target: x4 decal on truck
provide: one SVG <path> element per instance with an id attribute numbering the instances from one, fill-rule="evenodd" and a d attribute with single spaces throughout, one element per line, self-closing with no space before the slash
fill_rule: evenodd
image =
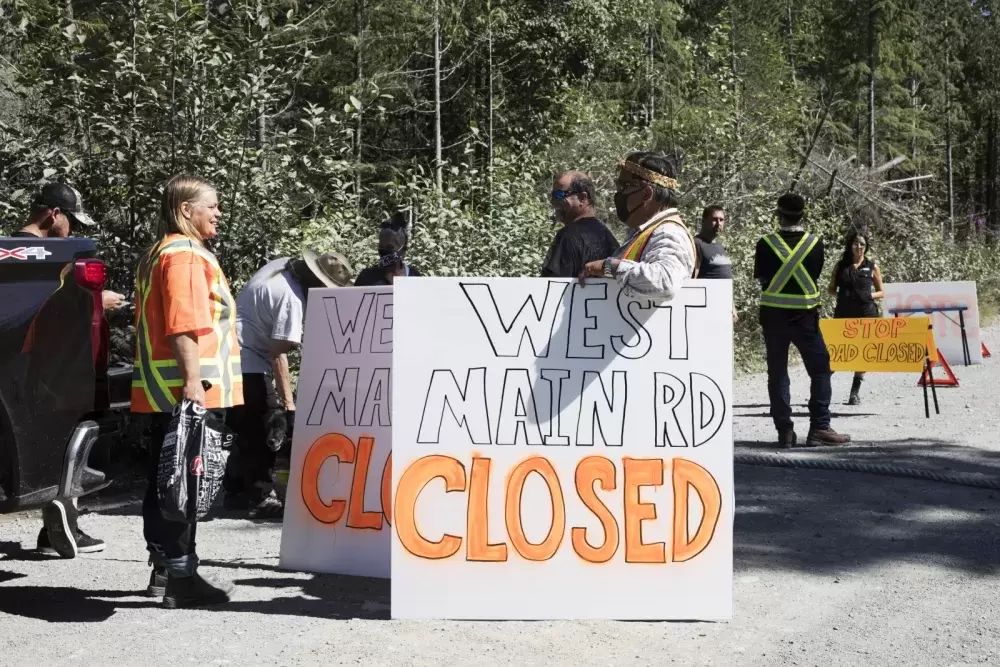
<path id="1" fill-rule="evenodd" d="M 43 247 L 20 247 L 9 249 L 0 248 L 0 261 L 10 258 L 16 260 L 27 260 L 31 258 L 42 260 L 51 255 L 52 253 Z"/>

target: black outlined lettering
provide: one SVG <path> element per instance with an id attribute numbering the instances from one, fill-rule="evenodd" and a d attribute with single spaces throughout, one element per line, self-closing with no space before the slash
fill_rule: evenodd
<path id="1" fill-rule="evenodd" d="M 535 295 L 529 293 L 513 317 L 506 321 L 501 314 L 490 285 L 483 283 L 459 283 L 467 299 L 472 306 L 486 334 L 495 356 L 500 357 L 519 357 L 525 336 L 527 337 L 535 357 L 544 358 L 548 356 L 557 314 L 569 283 L 548 281 L 545 298 L 540 312 L 536 304 Z"/>
<path id="2" fill-rule="evenodd" d="M 707 443 L 714 437 L 723 424 L 726 412 L 725 400 L 721 389 L 712 378 L 704 374 L 692 372 L 690 376 L 692 435 L 692 445 L 697 447 Z"/>
<path id="3" fill-rule="evenodd" d="M 625 371 L 614 371 L 611 375 L 611 389 L 610 396 L 599 372 L 585 370 L 583 378 L 583 389 L 580 401 L 580 408 L 576 442 L 576 446 L 594 446 L 595 430 L 599 432 L 605 446 L 623 446 L 624 428 L 627 409 L 627 379 Z"/>
<path id="4" fill-rule="evenodd" d="M 393 339 L 393 293 L 379 293 L 375 295 L 374 322 L 370 339 L 370 351 L 374 354 L 391 354 Z"/>
<path id="5" fill-rule="evenodd" d="M 319 425 L 325 423 L 327 407 L 332 403 L 335 413 L 342 414 L 343 426 L 355 426 L 356 398 L 356 393 L 360 368 L 344 368 L 342 377 L 337 369 L 326 369 L 316 394 L 307 419 L 307 425 Z"/>
<path id="6" fill-rule="evenodd" d="M 423 444 L 440 444 L 441 429 L 446 409 L 457 425 L 465 428 L 471 443 L 481 445 L 491 445 L 491 431 L 486 399 L 486 367 L 470 368 L 461 389 L 453 371 L 449 369 L 433 370 L 427 392 L 418 433 L 417 442 Z"/>
<path id="7" fill-rule="evenodd" d="M 657 371 L 654 375 L 654 411 L 656 442 L 655 447 L 687 447 L 688 443 L 676 411 L 684 399 L 687 390 L 683 382 L 672 374 Z"/>
<path id="8" fill-rule="evenodd" d="M 601 282 L 585 288 L 576 283 L 572 284 L 568 317 L 568 330 L 566 348 L 566 359 L 603 359 L 605 355 L 605 344 L 589 345 L 587 341 L 589 332 L 598 330 L 597 317 L 590 314 L 590 301 L 607 301 L 607 283 Z M 578 321 L 585 326 L 578 326 Z"/>
<path id="9" fill-rule="evenodd" d="M 635 308 L 646 311 L 645 320 L 652 314 L 652 303 L 649 299 L 639 300 L 633 300 L 620 291 L 617 300 L 617 307 L 623 322 L 639 337 L 634 343 L 625 341 L 625 337 L 620 335 L 611 336 L 610 340 L 612 347 L 616 354 L 631 360 L 641 359 L 648 354 L 652 346 L 652 340 L 649 332 L 631 310 Z M 633 340 L 632 335 L 629 340 Z"/>
<path id="10" fill-rule="evenodd" d="M 688 308 L 707 308 L 707 290 L 703 287 L 684 287 L 674 301 L 661 305 L 653 304 L 658 308 L 667 308 L 670 312 L 670 360 L 687 360 L 689 352 Z"/>
<path id="11" fill-rule="evenodd" d="M 570 438 L 563 434 L 561 418 L 562 413 L 563 381 L 570 377 L 570 371 L 561 369 L 541 369 L 540 374 L 541 378 L 549 383 L 550 387 L 549 396 L 550 400 L 549 421 L 549 431 L 544 437 L 544 445 L 563 446 L 570 446 Z"/>
<path id="12" fill-rule="evenodd" d="M 323 302 L 328 324 L 335 350 L 337 354 L 344 354 L 349 345 L 351 354 L 360 354 L 372 306 L 376 296 L 374 292 L 364 294 L 355 313 L 345 324 L 338 305 L 338 296 L 323 297 Z M 341 299 L 342 304 L 346 299 Z"/>
<path id="13" fill-rule="evenodd" d="M 378 425 L 385 427 L 391 426 L 391 413 L 390 378 L 391 368 L 378 368 L 373 370 L 359 420 L 359 426 L 373 426 L 376 412 L 378 413 Z"/>
<path id="14" fill-rule="evenodd" d="M 537 407 L 527 369 L 507 369 L 505 373 L 495 441 L 496 445 L 517 445 L 519 439 L 529 445 L 542 445 L 543 441 L 538 421 Z"/>

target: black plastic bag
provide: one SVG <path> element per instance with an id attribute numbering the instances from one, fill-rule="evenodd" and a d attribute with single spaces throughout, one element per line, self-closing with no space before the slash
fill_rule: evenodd
<path id="1" fill-rule="evenodd" d="M 224 423 L 203 407 L 184 399 L 174 409 L 163 443 L 158 464 L 157 489 L 160 511 L 165 519 L 181 522 L 193 522 L 206 516 L 222 485 L 228 453 L 226 449 L 232 445 L 234 436 Z"/>

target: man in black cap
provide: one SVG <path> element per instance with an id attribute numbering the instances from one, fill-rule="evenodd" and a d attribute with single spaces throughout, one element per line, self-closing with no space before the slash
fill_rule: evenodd
<path id="1" fill-rule="evenodd" d="M 83 208 L 80 193 L 69 185 L 58 183 L 49 183 L 43 187 L 33 200 L 27 224 L 19 231 L 14 233 L 10 237 L 39 238 L 69 238 L 75 231 L 96 226 L 96 222 Z M 105 310 L 115 310 L 124 304 L 124 296 L 106 289 L 103 294 L 103 303 Z"/>
<path id="2" fill-rule="evenodd" d="M 83 208 L 80 193 L 68 185 L 60 183 L 48 183 L 33 199 L 27 224 L 19 231 L 10 236 L 17 238 L 67 238 L 80 229 L 93 227 L 97 224 Z M 92 553 L 104 550 L 105 542 L 87 534 L 79 528 L 77 502 L 75 498 L 69 503 L 59 500 L 52 501 L 43 510 L 43 526 L 39 533 L 36 548 L 41 553 L 71 558 L 80 553 Z M 124 302 L 124 296 L 107 290 L 103 294 L 103 303 L 106 310 L 118 309 Z"/>
<path id="3" fill-rule="evenodd" d="M 66 184 L 56 183 L 49 183 L 42 188 L 32 202 L 28 223 L 20 232 L 15 233 L 13 237 L 68 238 L 77 226 L 91 227 L 97 223 L 84 211 L 79 192 Z"/>
<path id="4" fill-rule="evenodd" d="M 850 437 L 836 432 L 830 427 L 831 373 L 829 356 L 819 326 L 820 291 L 817 285 L 824 264 L 824 250 L 821 238 L 805 231 L 802 225 L 806 201 L 799 195 L 788 192 L 779 198 L 776 212 L 780 225 L 779 230 L 760 239 L 756 246 L 754 275 L 761 285 L 760 321 L 765 339 L 771 416 L 778 432 L 778 444 L 782 447 L 794 447 L 798 444 L 792 420 L 788 371 L 788 348 L 793 343 L 799 351 L 811 381 L 809 406 L 810 424 L 805 446 L 835 446 L 850 443 Z"/>

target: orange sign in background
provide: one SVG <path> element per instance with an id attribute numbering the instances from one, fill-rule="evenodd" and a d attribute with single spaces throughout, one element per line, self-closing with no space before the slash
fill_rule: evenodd
<path id="1" fill-rule="evenodd" d="M 930 354 L 932 360 L 936 359 L 936 350 L 930 325 L 930 319 L 926 317 L 895 318 L 861 318 L 825 319 L 820 321 L 820 326 L 830 358 L 831 369 L 835 371 L 872 372 L 922 372 L 926 358 Z"/>

